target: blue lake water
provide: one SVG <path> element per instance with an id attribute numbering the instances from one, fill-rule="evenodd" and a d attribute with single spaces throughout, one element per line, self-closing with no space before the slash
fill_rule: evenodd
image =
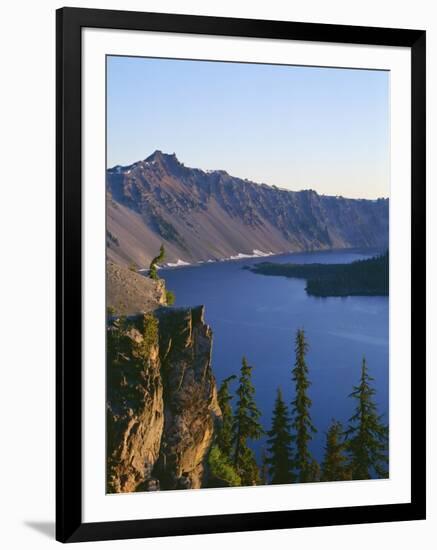
<path id="1" fill-rule="evenodd" d="M 246 356 L 253 368 L 253 380 L 256 391 L 256 401 L 262 412 L 262 422 L 266 430 L 270 427 L 271 415 L 277 388 L 281 387 L 287 402 L 292 401 L 294 390 L 290 375 L 294 364 L 294 339 L 297 328 L 304 328 L 310 346 L 307 358 L 311 382 L 310 395 L 313 402 L 311 412 L 313 421 L 318 431 L 310 445 L 315 457 L 321 461 L 327 428 L 332 418 L 345 422 L 351 416 L 355 403 L 348 396 L 359 380 L 362 357 L 366 357 L 371 375 L 375 378 L 376 396 L 380 413 L 388 419 L 389 337 L 389 310 L 387 297 L 373 297 L 319 298 L 308 296 L 305 291 L 306 280 L 257 275 L 241 267 L 264 261 L 266 257 L 205 264 L 160 270 L 160 276 L 166 280 L 167 288 L 176 292 L 176 306 L 205 304 L 206 321 L 213 329 L 213 368 L 218 384 L 227 376 L 239 373 L 242 355 Z M 338 251 L 299 253 L 270 257 L 267 261 L 303 263 L 346 263 L 373 256 L 375 251 L 345 250 Z M 264 441 L 253 444 L 258 454 Z"/>

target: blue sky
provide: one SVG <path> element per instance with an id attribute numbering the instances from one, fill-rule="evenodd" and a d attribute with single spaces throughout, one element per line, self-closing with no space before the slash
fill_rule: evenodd
<path id="1" fill-rule="evenodd" d="M 184 165 L 206 169 L 223 169 L 233 175 L 293 190 L 313 188 L 320 193 L 350 197 L 373 198 L 389 195 L 389 73 L 380 71 L 197 61 L 119 57 L 107 57 L 107 166 L 126 165 L 145 158 L 157 149 L 175 154 Z"/>

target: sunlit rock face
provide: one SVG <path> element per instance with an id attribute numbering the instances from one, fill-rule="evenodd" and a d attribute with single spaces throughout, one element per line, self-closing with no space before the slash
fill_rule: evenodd
<path id="1" fill-rule="evenodd" d="M 108 325 L 108 367 L 107 424 L 107 492 L 128 492 L 167 489 L 198 488 L 202 486 L 205 459 L 212 442 L 215 422 L 221 415 L 217 400 L 217 390 L 211 366 L 212 332 L 203 320 L 203 307 L 182 309 L 170 308 L 161 308 L 152 313 L 112 319 Z"/>

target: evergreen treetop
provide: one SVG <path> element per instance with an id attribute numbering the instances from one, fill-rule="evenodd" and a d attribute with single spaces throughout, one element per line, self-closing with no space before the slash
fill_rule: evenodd
<path id="1" fill-rule="evenodd" d="M 267 441 L 268 445 L 268 456 L 266 462 L 269 467 L 269 476 L 272 484 L 286 484 L 295 481 L 295 477 L 292 470 L 292 455 L 291 444 L 292 440 L 291 431 L 291 423 L 287 406 L 283 399 L 281 389 L 278 388 L 273 414 L 271 430 L 266 433 L 270 437 Z"/>
<path id="2" fill-rule="evenodd" d="M 233 430 L 234 456 L 234 464 L 242 480 L 242 485 L 251 485 L 259 483 L 259 471 L 253 451 L 248 446 L 248 439 L 257 440 L 263 435 L 263 430 L 259 420 L 261 414 L 256 405 L 254 397 L 255 391 L 251 378 L 252 374 L 252 367 L 248 364 L 247 359 L 243 356 L 239 380 L 239 385 L 236 393 L 238 398 L 234 417 Z"/>
<path id="3" fill-rule="evenodd" d="M 230 393 L 229 386 L 232 381 L 236 379 L 235 374 L 224 379 L 218 391 L 218 401 L 222 414 L 222 421 L 220 426 L 218 427 L 217 432 L 216 442 L 222 454 L 230 460 L 232 459 L 233 439 L 233 423 L 234 421 L 231 401 L 233 397 Z"/>
<path id="4" fill-rule="evenodd" d="M 388 476 L 387 472 L 388 428 L 382 421 L 382 415 L 378 415 L 376 404 L 374 400 L 375 390 L 371 384 L 374 379 L 369 375 L 366 360 L 363 356 L 359 386 L 354 386 L 350 396 L 358 402 L 354 414 L 349 420 L 349 425 L 346 431 L 347 447 L 350 459 L 349 463 L 352 479 L 372 479 L 374 472 L 380 479 Z"/>
<path id="5" fill-rule="evenodd" d="M 312 402 L 308 395 L 308 390 L 310 383 L 308 376 L 309 372 L 305 357 L 308 350 L 308 346 L 303 329 L 299 329 L 296 334 L 295 347 L 295 363 L 292 373 L 292 379 L 295 385 L 295 398 L 292 402 L 292 419 L 293 439 L 295 443 L 295 450 L 294 465 L 298 475 L 298 482 L 304 482 L 313 481 L 316 469 L 314 464 L 314 460 L 309 449 L 308 444 L 312 439 L 312 435 L 317 431 L 312 422 L 310 414 L 310 410 Z"/>
<path id="6" fill-rule="evenodd" d="M 342 425 L 339 421 L 333 420 L 328 430 L 326 437 L 326 441 L 324 457 L 321 468 L 321 481 L 340 481 L 350 479 L 350 473 L 347 467 L 347 459 L 345 452 L 344 434 Z"/>
<path id="7" fill-rule="evenodd" d="M 161 244 L 159 254 L 155 257 L 152 260 L 149 267 L 149 277 L 152 279 L 156 280 L 160 277 L 158 277 L 157 269 L 157 265 L 163 261 L 165 257 L 165 249 L 163 244 Z"/>

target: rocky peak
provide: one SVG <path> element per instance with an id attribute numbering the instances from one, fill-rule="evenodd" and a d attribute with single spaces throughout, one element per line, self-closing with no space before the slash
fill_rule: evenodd
<path id="1" fill-rule="evenodd" d="M 146 158 L 144 162 L 147 164 L 155 164 L 160 166 L 169 172 L 179 171 L 183 166 L 177 158 L 175 153 L 172 154 L 164 153 L 160 150 L 156 150 L 156 151 Z"/>

